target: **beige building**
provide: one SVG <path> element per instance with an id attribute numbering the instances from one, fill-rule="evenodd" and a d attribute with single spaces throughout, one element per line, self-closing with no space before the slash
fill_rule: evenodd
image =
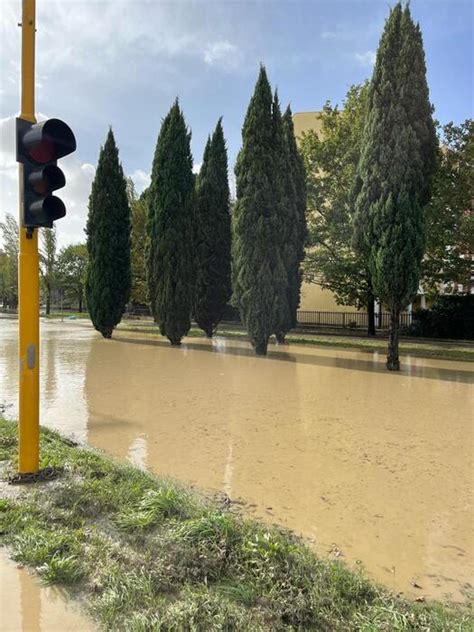
<path id="1" fill-rule="evenodd" d="M 321 132 L 320 112 L 303 112 L 299 113 L 295 113 L 293 116 L 294 129 L 297 140 L 301 137 L 303 133 L 308 131 L 313 130 L 319 133 Z"/>
<path id="2" fill-rule="evenodd" d="M 303 283 L 301 291 L 301 295 L 300 310 L 305 311 L 356 312 L 356 307 L 350 306 L 337 305 L 333 294 L 330 290 L 325 290 L 315 284 Z M 301 137 L 303 133 L 312 130 L 319 132 L 321 131 L 321 125 L 319 117 L 320 112 L 302 112 L 293 114 L 293 119 L 295 134 L 297 140 Z"/>

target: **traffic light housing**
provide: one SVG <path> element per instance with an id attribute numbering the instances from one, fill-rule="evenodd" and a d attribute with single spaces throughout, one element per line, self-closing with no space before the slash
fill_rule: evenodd
<path id="1" fill-rule="evenodd" d="M 57 160 L 72 153 L 76 150 L 76 141 L 73 133 L 67 124 L 58 119 L 51 119 L 38 123 L 34 123 L 17 117 L 16 122 L 17 161 L 23 164 L 23 179 L 20 184 L 23 197 L 23 213 L 22 222 L 31 234 L 34 228 L 43 227 L 52 228 L 53 222 L 65 216 L 66 210 L 63 201 L 51 193 L 65 186 L 65 177 L 62 171 L 57 165 Z"/>

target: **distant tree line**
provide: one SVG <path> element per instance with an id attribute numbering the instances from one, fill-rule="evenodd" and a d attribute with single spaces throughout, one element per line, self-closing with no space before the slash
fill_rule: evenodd
<path id="1" fill-rule="evenodd" d="M 89 213 L 86 231 L 88 258 L 85 287 L 88 307 L 93 324 L 105 337 L 110 337 L 123 314 L 128 301 L 148 304 L 162 334 L 177 346 L 189 330 L 193 319 L 208 337 L 212 337 L 230 301 L 238 308 L 257 354 L 266 354 L 269 336 L 273 335 L 283 344 L 287 332 L 295 326 L 300 291 L 306 232 L 306 188 L 303 162 L 296 145 L 290 109 L 282 116 L 277 95 L 272 93 L 263 66 L 244 123 L 242 150 L 237 161 L 237 201 L 231 214 L 227 151 L 221 118 L 207 141 L 199 175 L 194 175 L 190 141 L 191 135 L 177 99 L 161 125 L 153 161 L 150 186 L 138 197 L 131 181 L 125 178 L 111 129 L 101 151 L 89 201 Z"/>
<path id="2" fill-rule="evenodd" d="M 45 313 L 49 315 L 54 307 L 59 307 L 60 303 L 81 312 L 85 309 L 84 285 L 87 260 L 87 250 L 85 244 L 71 244 L 62 248 L 58 251 L 57 246 L 56 229 L 41 229 L 40 242 L 40 282 L 41 302 L 44 306 Z M 16 310 L 18 306 L 18 223 L 12 215 L 7 214 L 5 222 L 0 223 L 0 228 L 3 238 L 3 246 L 0 250 L 0 307 Z"/>

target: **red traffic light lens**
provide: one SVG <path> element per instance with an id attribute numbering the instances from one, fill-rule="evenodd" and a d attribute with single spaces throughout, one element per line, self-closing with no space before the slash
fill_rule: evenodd
<path id="1" fill-rule="evenodd" d="M 34 145 L 28 149 L 28 153 L 30 158 L 37 163 L 44 164 L 53 161 L 55 158 L 55 149 L 54 144 L 51 140 L 47 139 L 43 139 L 40 143 Z"/>
<path id="2" fill-rule="evenodd" d="M 76 141 L 73 133 L 67 124 L 58 119 L 50 119 L 43 122 L 31 125 L 24 134 L 20 136 L 18 154 L 25 156 L 37 164 L 44 164 L 55 161 L 75 151 L 76 147 Z"/>

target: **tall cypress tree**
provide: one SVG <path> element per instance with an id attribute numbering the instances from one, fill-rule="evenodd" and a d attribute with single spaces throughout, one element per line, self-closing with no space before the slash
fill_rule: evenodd
<path id="1" fill-rule="evenodd" d="M 294 177 L 296 200 L 296 208 L 297 226 L 298 230 L 296 251 L 297 265 L 293 279 L 293 299 L 294 327 L 297 323 L 296 313 L 300 303 L 301 287 L 303 276 L 302 264 L 305 257 L 305 246 L 308 234 L 307 225 L 307 182 L 306 171 L 303 157 L 298 148 L 294 129 L 292 112 L 290 106 L 288 106 L 283 119 L 286 131 L 292 165 L 292 172 Z"/>
<path id="2" fill-rule="evenodd" d="M 231 296 L 231 222 L 230 218 L 227 151 L 223 131 L 221 119 L 219 119 L 212 137 L 208 139 L 205 150 L 201 169 L 197 182 L 196 219 L 196 292 L 194 310 L 194 315 L 197 325 L 211 338 L 222 317 L 225 307 Z"/>
<path id="3" fill-rule="evenodd" d="M 277 92 L 275 92 L 272 107 L 274 142 L 273 146 L 274 156 L 274 169 L 277 176 L 274 186 L 274 204 L 279 223 L 279 241 L 278 245 L 286 273 L 286 292 L 284 305 L 274 331 L 278 343 L 284 343 L 286 334 L 294 325 L 295 315 L 293 315 L 292 287 L 293 275 L 296 259 L 295 249 L 297 237 L 296 218 L 296 193 L 291 158 Z"/>
<path id="4" fill-rule="evenodd" d="M 236 167 L 237 200 L 233 216 L 234 239 L 233 244 L 233 298 L 257 354 L 266 355 L 269 336 L 277 330 L 284 316 L 286 305 L 287 276 L 281 253 L 281 219 L 277 193 L 280 189 L 279 174 L 275 166 L 273 106 L 272 94 L 265 70 L 262 66 L 243 126 L 243 145 L 237 160 Z"/>
<path id="5" fill-rule="evenodd" d="M 358 168 L 355 227 L 355 247 L 367 256 L 375 293 L 389 309 L 391 315 L 387 365 L 388 370 L 399 370 L 398 338 L 400 312 L 415 296 L 419 285 L 424 247 L 424 230 L 423 211 L 430 199 L 432 177 L 436 167 L 437 153 L 437 142 L 428 91 L 424 53 L 420 28 L 413 23 L 408 5 L 404 9 L 399 2 L 390 12 L 379 46 L 369 93 L 368 114 L 363 138 L 361 156 Z"/>
<path id="6" fill-rule="evenodd" d="M 98 164 L 89 199 L 89 211 L 86 229 L 87 237 L 88 263 L 86 275 L 86 294 L 89 313 L 95 328 L 106 338 L 110 338 L 114 328 L 120 321 L 129 298 L 131 286 L 130 239 L 130 210 L 127 195 L 127 187 L 112 129 L 109 129 L 106 141 L 100 152 Z"/>
<path id="7" fill-rule="evenodd" d="M 190 147 L 190 133 L 187 128 L 177 99 L 162 123 L 153 163 L 150 188 L 148 194 L 148 238 L 147 261 L 149 293 L 152 312 L 160 327 L 161 334 L 167 336 L 172 345 L 179 345 L 183 336 L 189 332 L 194 288 L 194 176 L 192 172 L 193 162 Z"/>
<path id="8" fill-rule="evenodd" d="M 287 274 L 287 303 L 284 317 L 276 333 L 277 341 L 283 344 L 287 332 L 297 326 L 297 311 L 299 306 L 301 285 L 303 276 L 301 266 L 305 253 L 304 247 L 307 233 L 306 222 L 306 176 L 303 160 L 297 146 L 291 110 L 289 105 L 280 123 L 279 106 L 277 97 L 275 95 L 274 108 L 274 116 L 276 140 L 275 147 L 277 154 L 276 162 L 281 173 L 283 211 L 282 212 L 282 255 Z M 277 139 L 282 132 L 283 136 L 282 142 Z"/>

